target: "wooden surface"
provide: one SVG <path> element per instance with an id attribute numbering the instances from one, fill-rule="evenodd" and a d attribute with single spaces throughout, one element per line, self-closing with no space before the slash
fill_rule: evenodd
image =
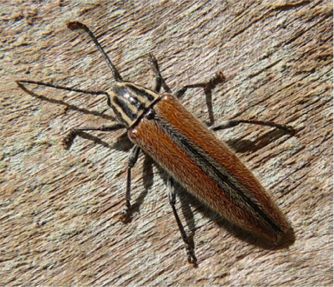
<path id="1" fill-rule="evenodd" d="M 219 286 L 223 285 L 246 286 L 332 286 L 332 56 L 332 5 L 330 1 L 290 1 L 159 1 L 108 1 L 50 1 L 37 4 L 33 1 L 1 1 L 0 100 L 1 105 L 0 224 L 0 286 L 35 285 L 183 286 Z M 151 51 L 159 59 L 164 76 L 173 89 L 194 82 L 209 80 L 215 72 L 224 71 L 228 81 L 216 89 L 211 99 L 216 122 L 231 118 L 271 120 L 294 126 L 298 131 L 297 136 L 289 136 L 271 128 L 244 126 L 216 133 L 219 138 L 226 140 L 261 180 L 291 222 L 296 236 L 294 244 L 279 250 L 266 249 L 239 235 L 223 221 L 186 195 L 178 206 L 188 230 L 193 232 L 199 266 L 194 268 L 186 262 L 185 252 L 167 199 L 163 173 L 142 156 L 133 173 L 133 201 L 138 209 L 131 223 L 124 225 L 118 218 L 124 205 L 125 171 L 130 144 L 116 132 L 112 134 L 93 133 L 85 138 L 77 138 L 69 151 L 62 149 L 61 140 L 71 128 L 86 125 L 96 126 L 108 122 L 110 111 L 101 116 L 105 103 L 104 99 L 45 88 L 27 87 L 35 93 L 27 94 L 16 86 L 15 79 L 31 79 L 90 89 L 108 90 L 113 83 L 112 74 L 86 35 L 67 29 L 65 23 L 70 20 L 81 20 L 94 31 L 126 78 L 151 88 L 153 82 L 146 55 Z M 186 107 L 204 121 L 208 121 L 206 101 L 201 90 L 194 90 L 183 98 Z"/>

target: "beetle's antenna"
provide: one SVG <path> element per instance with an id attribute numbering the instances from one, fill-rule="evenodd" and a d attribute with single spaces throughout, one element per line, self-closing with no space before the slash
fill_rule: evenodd
<path id="1" fill-rule="evenodd" d="M 46 83 L 38 81 L 28 80 L 16 80 L 16 82 L 20 88 L 22 88 L 24 91 L 25 89 L 23 84 L 27 83 L 28 84 L 36 84 L 36 85 L 49 87 L 62 90 L 71 91 L 85 94 L 94 95 L 105 95 L 107 99 L 107 105 L 112 108 L 111 100 L 110 96 L 107 92 L 103 91 L 92 91 L 79 89 L 71 87 L 68 87 L 57 85 L 50 83 Z"/>
<path id="2" fill-rule="evenodd" d="M 72 22 L 69 22 L 67 25 L 68 28 L 72 30 L 81 29 L 88 33 L 88 34 L 91 38 L 98 49 L 103 55 L 107 62 L 107 63 L 112 71 L 114 77 L 116 81 L 120 82 L 124 81 L 123 80 L 120 74 L 117 69 L 112 62 L 107 54 L 104 50 L 94 34 L 88 27 L 80 22 L 76 21 Z"/>

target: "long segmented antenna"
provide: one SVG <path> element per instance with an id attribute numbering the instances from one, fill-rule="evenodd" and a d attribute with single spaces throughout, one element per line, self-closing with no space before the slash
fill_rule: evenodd
<path id="1" fill-rule="evenodd" d="M 96 95 L 105 95 L 107 99 L 107 102 L 108 106 L 112 108 L 111 100 L 110 96 L 107 92 L 103 91 L 92 91 L 74 88 L 72 87 L 68 87 L 57 85 L 50 83 L 46 83 L 38 81 L 28 80 L 17 80 L 16 83 L 21 87 L 23 86 L 21 85 L 25 83 L 30 84 L 35 84 L 37 85 L 49 87 L 62 90 L 77 92 L 85 94 Z"/>
<path id="2" fill-rule="evenodd" d="M 69 22 L 67 25 L 68 28 L 72 30 L 82 29 L 83 30 L 88 33 L 88 34 L 91 38 L 98 49 L 103 55 L 108 65 L 112 71 L 114 77 L 116 81 L 120 82 L 124 81 L 123 80 L 120 74 L 117 69 L 112 62 L 107 54 L 104 50 L 101 45 L 98 41 L 93 32 L 85 25 L 80 22 L 76 21 L 72 22 Z"/>

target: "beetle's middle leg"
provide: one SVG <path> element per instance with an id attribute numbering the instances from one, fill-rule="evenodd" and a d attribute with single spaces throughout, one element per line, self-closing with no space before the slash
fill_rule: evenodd
<path id="1" fill-rule="evenodd" d="M 131 150 L 128 160 L 127 173 L 126 187 L 125 200 L 125 208 L 121 216 L 121 220 L 126 223 L 130 221 L 132 213 L 131 207 L 131 171 L 137 161 L 139 156 L 140 150 L 139 146 L 135 145 Z M 112 126 L 104 126 L 95 128 L 93 127 L 87 127 L 72 129 L 64 139 L 63 142 L 65 149 L 69 149 L 73 142 L 76 136 L 85 131 L 99 131 L 108 132 L 120 129 L 125 127 L 120 124 L 116 124 Z"/>
<path id="2" fill-rule="evenodd" d="M 167 180 L 168 194 L 169 198 L 169 202 L 172 208 L 174 216 L 178 226 L 183 241 L 187 252 L 188 262 L 194 265 L 194 267 L 197 267 L 197 259 L 195 255 L 194 247 L 194 243 L 192 239 L 188 236 L 187 235 L 177 212 L 175 204 L 176 204 L 176 196 L 175 189 L 173 184 L 173 180 L 170 176 Z"/>
<path id="3" fill-rule="evenodd" d="M 181 98 L 188 89 L 195 88 L 203 88 L 205 92 L 206 93 L 212 90 L 213 89 L 219 84 L 225 81 L 226 79 L 223 73 L 221 72 L 219 72 L 211 79 L 207 82 L 204 82 L 187 85 L 178 90 L 175 94 L 177 98 Z"/>
<path id="4" fill-rule="evenodd" d="M 131 207 L 132 209 L 131 200 L 131 171 L 137 161 L 139 156 L 140 150 L 139 146 L 136 145 L 131 149 L 130 154 L 128 160 L 127 173 L 126 190 L 125 199 L 125 203 L 126 205 L 121 217 L 121 220 L 125 223 L 129 222 L 131 219 L 132 212 Z"/>
<path id="5" fill-rule="evenodd" d="M 188 89 L 197 88 L 203 88 L 206 98 L 206 103 L 208 108 L 209 118 L 209 125 L 212 125 L 214 122 L 214 118 L 212 110 L 212 90 L 219 84 L 225 81 L 226 79 L 222 72 L 219 72 L 211 79 L 207 82 L 197 83 L 184 86 L 175 93 L 176 97 L 180 99 Z"/>

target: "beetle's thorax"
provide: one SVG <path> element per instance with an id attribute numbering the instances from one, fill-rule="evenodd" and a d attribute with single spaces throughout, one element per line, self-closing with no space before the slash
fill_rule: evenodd
<path id="1" fill-rule="evenodd" d="M 111 104 L 114 111 L 118 120 L 122 123 L 129 127 L 139 119 L 143 113 L 145 113 L 150 106 L 160 97 L 160 95 L 150 90 L 130 82 L 121 82 L 115 84 L 112 88 L 111 94 L 112 94 Z"/>

